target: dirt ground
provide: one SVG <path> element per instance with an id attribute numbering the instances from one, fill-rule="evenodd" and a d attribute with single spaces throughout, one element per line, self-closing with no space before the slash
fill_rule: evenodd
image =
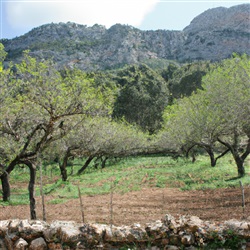
<path id="1" fill-rule="evenodd" d="M 222 221 L 232 219 L 250 218 L 250 185 L 245 186 L 245 209 L 243 214 L 241 188 L 233 188 L 199 191 L 180 191 L 177 189 L 168 188 L 162 189 L 158 188 L 150 189 L 143 189 L 139 191 L 122 194 L 113 194 L 111 207 L 111 195 L 86 196 L 82 196 L 84 211 L 84 218 L 86 223 L 94 222 L 107 224 L 111 223 L 111 213 L 114 225 L 130 225 L 134 223 L 140 223 L 142 226 L 148 223 L 162 218 L 164 214 L 169 213 L 175 216 L 180 215 L 194 215 L 199 217 L 204 220 Z M 46 215 L 48 223 L 55 220 L 70 220 L 82 222 L 82 217 L 79 199 L 74 199 L 62 204 L 46 204 Z M 21 205 L 19 206 L 0 206 L 0 220 L 20 218 L 18 219 L 25 219 L 29 218 L 29 205 Z M 38 219 L 42 219 L 42 208 L 41 199 L 37 197 L 37 215 Z M 55 197 L 46 196 L 44 200 L 48 201 L 53 198 L 59 198 Z"/>

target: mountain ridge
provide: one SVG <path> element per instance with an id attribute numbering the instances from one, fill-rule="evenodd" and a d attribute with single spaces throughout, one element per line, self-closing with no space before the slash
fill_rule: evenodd
<path id="1" fill-rule="evenodd" d="M 104 26 L 96 24 L 91 27 L 70 22 L 54 24 L 54 23 L 42 25 L 19 37 L 12 39 L 5 39 L 1 40 L 8 54 L 7 60 L 17 61 L 21 59 L 22 51 L 29 49 L 31 54 L 39 59 L 48 59 L 52 58 L 59 67 L 76 67 L 87 71 L 102 70 L 120 67 L 126 64 L 140 63 L 150 59 L 161 60 L 174 60 L 179 62 L 183 62 L 199 60 L 206 60 L 217 61 L 231 56 L 233 52 L 241 54 L 245 53 L 250 55 L 250 46 L 249 42 L 250 34 L 250 4 L 243 4 L 227 8 L 221 7 L 207 10 L 193 19 L 190 24 L 181 31 L 159 30 L 153 30 L 143 31 L 137 28 L 127 25 L 115 24 L 108 29 Z"/>

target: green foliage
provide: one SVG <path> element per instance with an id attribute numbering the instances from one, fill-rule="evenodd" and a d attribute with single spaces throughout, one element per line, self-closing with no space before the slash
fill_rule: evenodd
<path id="1" fill-rule="evenodd" d="M 3 68 L 3 64 L 2 64 L 7 55 L 7 54 L 4 49 L 4 47 L 2 43 L 0 43 L 0 74 L 2 72 Z"/>
<path id="2" fill-rule="evenodd" d="M 212 233 L 210 237 L 211 237 L 212 240 L 206 245 L 204 249 L 206 250 L 222 248 L 225 249 L 241 249 L 243 244 L 247 242 L 246 241 L 238 236 L 239 235 L 235 235 L 235 234 L 233 231 L 229 230 L 229 231 L 224 233 L 225 236 L 223 238 L 220 234 L 214 233 Z"/>
<path id="3" fill-rule="evenodd" d="M 158 75 L 151 69 L 147 66 L 142 64 L 143 65 L 137 65 L 129 66 L 117 72 L 116 80 L 120 86 L 120 90 L 117 97 L 116 101 L 114 105 L 113 118 L 123 118 L 130 123 L 139 125 L 144 131 L 148 131 L 152 134 L 160 128 L 161 128 L 162 118 L 162 113 L 168 102 L 168 90 L 167 85 L 163 78 Z"/>
<path id="4" fill-rule="evenodd" d="M 203 79 L 202 89 L 188 97 L 183 98 L 177 101 L 171 108 L 167 108 L 164 117 L 166 122 L 162 137 L 166 138 L 178 148 L 191 147 L 195 145 L 203 148 L 210 156 L 212 165 L 214 165 L 214 152 L 218 151 L 222 153 L 226 149 L 230 151 L 233 155 L 238 167 L 239 175 L 244 175 L 244 170 L 242 165 L 246 157 L 250 152 L 249 147 L 250 129 L 250 116 L 249 109 L 250 103 L 249 99 L 250 93 L 250 60 L 245 54 L 242 57 L 236 56 L 230 59 L 225 60 L 218 66 L 209 72 Z"/>
<path id="5" fill-rule="evenodd" d="M 142 62 L 151 68 L 152 69 L 158 72 L 162 72 L 163 74 L 161 75 L 166 79 L 164 76 L 166 76 L 163 72 L 171 72 L 171 68 L 177 69 L 179 67 L 179 63 L 175 62 L 177 61 L 168 60 L 160 58 L 151 58 L 144 61 Z"/>
<path id="6" fill-rule="evenodd" d="M 217 109 L 219 108 L 220 113 L 215 114 L 220 117 L 222 125 L 227 124 L 227 128 L 234 127 L 238 125 L 246 127 L 249 126 L 250 114 L 248 108 L 250 104 L 250 60 L 247 55 L 239 56 L 235 55 L 230 59 L 224 60 L 213 70 L 208 73 L 203 79 L 203 86 L 204 92 L 199 94 L 204 96 L 206 104 L 214 107 Z M 231 124 L 229 127 L 229 123 Z"/>
<path id="7" fill-rule="evenodd" d="M 51 62 L 38 62 L 33 58 L 29 56 L 28 52 L 25 52 L 23 61 L 19 64 L 15 65 L 16 73 L 9 72 L 10 76 L 5 81 L 1 81 L 1 88 L 3 95 L 0 110 L 1 117 L 0 120 L 0 137 L 2 156 L 6 156 L 1 162 L 11 161 L 17 156 L 21 159 L 28 153 L 29 155 L 36 154 L 39 150 L 41 151 L 52 142 L 61 138 L 80 121 L 73 119 L 79 116 L 83 117 L 91 115 L 104 115 L 110 113 L 113 101 L 109 99 L 110 92 L 108 88 L 102 89 L 94 86 L 93 80 L 86 76 L 86 74 L 80 71 L 65 72 L 63 76 L 56 70 Z"/>
<path id="8" fill-rule="evenodd" d="M 17 165 L 28 161 L 35 165 L 46 148 L 49 158 L 53 158 L 54 150 L 49 150 L 51 144 L 63 138 L 78 125 L 80 121 L 90 116 L 104 116 L 111 113 L 113 102 L 113 95 L 108 87 L 101 86 L 99 87 L 94 84 L 95 81 L 79 70 L 58 72 L 51 61 L 39 62 L 34 58 L 29 55 L 29 51 L 25 51 L 23 60 L 18 64 L 6 70 L 1 75 L 0 87 L 1 93 L 0 120 L 0 151 L 1 179 L 5 178 L 6 185 L 3 185 L 3 199 L 8 200 L 10 195 L 7 174 L 10 174 Z"/>
<path id="9" fill-rule="evenodd" d="M 167 69 L 162 72 L 163 77 L 167 80 L 168 80 L 169 90 L 173 99 L 179 98 L 185 96 L 189 96 L 198 89 L 202 89 L 202 77 L 207 74 L 211 67 L 211 64 L 208 62 L 197 62 L 195 63 L 185 64 L 180 67 L 177 66 L 173 64 L 170 64 Z"/>
<path id="10" fill-rule="evenodd" d="M 66 154 L 79 158 L 80 157 L 117 157 L 122 157 L 130 155 L 135 155 L 145 151 L 147 144 L 147 135 L 141 132 L 138 128 L 124 122 L 116 122 L 106 117 L 95 117 L 93 118 L 89 117 L 79 121 L 75 129 L 70 131 L 63 139 L 53 143 L 54 152 L 60 161 L 64 160 Z"/>
<path id="11" fill-rule="evenodd" d="M 120 159 L 120 161 L 110 162 L 106 168 L 102 169 L 96 169 L 92 166 L 82 176 L 72 175 L 69 177 L 68 181 L 64 182 L 57 176 L 50 176 L 50 171 L 43 169 L 43 179 L 47 181 L 44 184 L 44 191 L 45 195 L 53 195 L 55 198 L 49 202 L 55 204 L 78 198 L 78 192 L 77 188 L 79 185 L 82 195 L 90 195 L 105 194 L 109 193 L 111 184 L 115 182 L 115 187 L 114 192 L 123 193 L 144 188 L 160 188 L 169 187 L 178 188 L 182 190 L 200 190 L 233 187 L 239 187 L 239 182 L 236 176 L 230 155 L 220 159 L 219 167 L 210 168 L 209 159 L 204 156 L 200 156 L 195 163 L 191 163 L 189 160 L 181 158 L 177 161 L 169 157 L 158 156 L 156 157 L 131 157 Z M 28 194 L 27 190 L 28 180 L 22 179 L 16 179 L 21 170 L 15 169 L 12 174 L 10 182 L 16 185 L 23 185 L 23 189 L 16 189 L 11 199 L 11 204 L 28 204 Z M 241 179 L 244 186 L 250 183 L 250 176 L 248 175 Z M 82 164 L 78 159 L 74 168 L 76 173 Z M 247 166 L 245 170 L 250 171 L 250 166 Z M 39 187 L 37 186 L 37 193 L 39 193 Z M 25 185 L 23 181 L 27 181 Z M 39 173 L 37 177 L 39 180 Z"/>

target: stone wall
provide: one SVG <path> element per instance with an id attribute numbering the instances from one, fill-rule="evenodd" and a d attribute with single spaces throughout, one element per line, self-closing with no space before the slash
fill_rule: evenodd
<path id="1" fill-rule="evenodd" d="M 79 224 L 69 221 L 55 221 L 50 224 L 42 221 L 18 220 L 10 220 L 0 221 L 0 249 L 16 250 L 21 249 L 37 250 L 50 249 L 125 249 L 143 249 L 154 250 L 167 249 L 171 250 L 184 249 L 241 249 L 250 250 L 250 220 L 238 221 L 234 220 L 226 221 L 222 223 L 203 221 L 197 217 L 191 216 L 180 216 L 178 219 L 168 214 L 163 219 L 147 224 L 144 228 L 138 224 L 128 226 L 120 226 L 97 224 Z"/>

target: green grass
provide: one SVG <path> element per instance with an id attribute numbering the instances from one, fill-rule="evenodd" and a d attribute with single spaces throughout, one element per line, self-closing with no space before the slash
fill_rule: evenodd
<path id="1" fill-rule="evenodd" d="M 64 202 L 70 199 L 78 198 L 78 185 L 82 195 L 108 194 L 113 186 L 114 192 L 123 193 L 138 190 L 142 188 L 162 188 L 166 187 L 173 188 L 178 188 L 182 190 L 198 190 L 234 187 L 239 187 L 239 180 L 237 177 L 237 170 L 235 165 L 230 156 L 220 159 L 215 167 L 210 166 L 209 158 L 205 156 L 201 156 L 197 157 L 197 161 L 193 163 L 189 160 L 182 158 L 175 160 L 169 157 L 160 156 L 156 157 L 130 157 L 115 161 L 107 162 L 107 166 L 103 169 L 97 169 L 91 166 L 80 176 L 74 174 L 68 177 L 68 181 L 64 182 L 61 180 L 58 165 L 47 165 L 43 173 L 44 186 L 43 190 L 46 195 L 52 195 L 56 198 L 49 202 L 55 204 Z M 27 186 L 28 188 L 29 173 L 27 169 L 20 168 L 16 168 L 12 173 L 10 177 L 10 184 L 15 183 L 12 189 L 11 199 L 9 203 L 0 202 L 1 205 L 6 205 L 29 204 Z M 250 184 L 250 166 L 246 166 L 246 176 L 240 179 L 244 185 Z M 84 161 L 76 160 L 73 166 L 73 173 L 77 173 Z M 39 170 L 37 173 L 37 184 L 36 195 L 39 195 Z M 71 167 L 69 167 L 67 172 L 71 172 Z"/>

